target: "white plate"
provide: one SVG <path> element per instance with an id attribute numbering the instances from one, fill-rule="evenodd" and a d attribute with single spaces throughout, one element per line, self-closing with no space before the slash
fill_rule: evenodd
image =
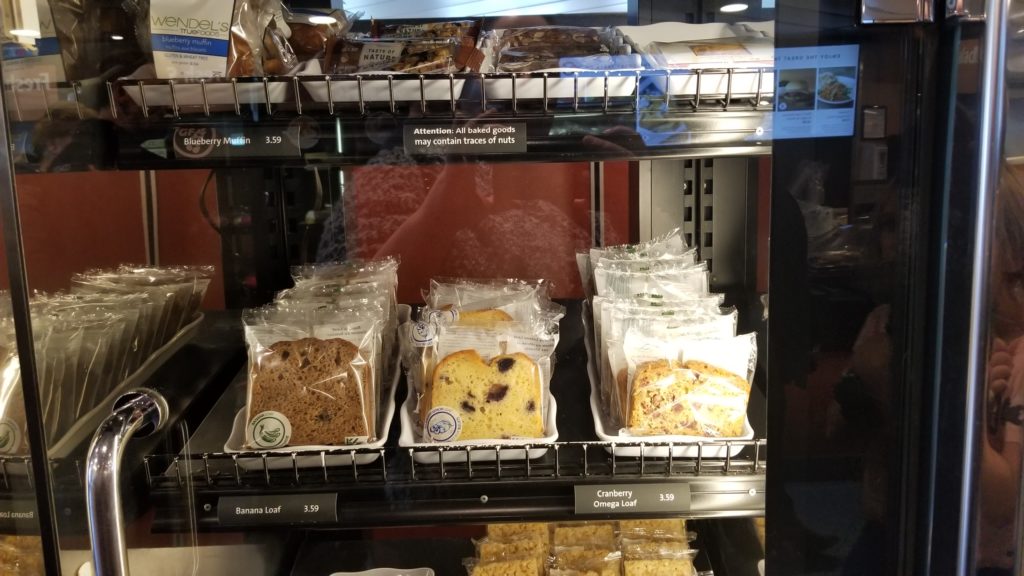
<path id="1" fill-rule="evenodd" d="M 398 73 L 374 72 L 339 77 L 332 76 L 329 93 L 326 81 L 299 78 L 307 92 L 316 102 L 327 102 L 330 98 L 335 102 L 351 103 L 360 101 L 360 78 L 362 102 L 389 102 L 393 95 L 394 101 L 449 101 L 453 98 L 459 100 L 466 79 L 450 77 L 445 74 L 425 74 L 421 85 L 420 79 L 395 79 L 389 84 L 387 75 Z M 318 75 L 322 72 L 319 63 L 313 60 L 302 75 Z"/>
<path id="2" fill-rule="evenodd" d="M 375 568 L 372 570 L 365 570 L 361 572 L 335 572 L 330 576 L 434 576 L 434 571 L 428 568 Z"/>
<path id="3" fill-rule="evenodd" d="M 413 458 L 415 462 L 423 464 L 434 464 L 440 461 L 439 454 L 443 454 L 444 463 L 466 462 L 466 446 L 477 448 L 470 452 L 470 461 L 496 461 L 496 454 L 500 452 L 500 461 L 513 460 L 534 459 L 542 457 L 547 453 L 547 448 L 531 448 L 527 451 L 516 447 L 541 443 L 551 443 L 557 441 L 558 435 L 556 423 L 557 405 L 553 396 L 549 391 L 546 398 L 548 407 L 544 429 L 549 434 L 542 438 L 530 439 L 472 440 L 439 443 L 423 442 L 415 412 L 417 401 L 415 391 L 410 390 L 401 412 L 402 429 L 398 445 L 403 448 L 426 448 L 430 451 L 414 451 Z M 500 445 L 501 451 L 487 449 Z"/>
<path id="4" fill-rule="evenodd" d="M 483 82 L 485 93 L 488 99 L 511 99 L 514 92 L 516 100 L 527 99 L 542 100 L 546 95 L 548 99 L 561 98 L 572 98 L 577 95 L 581 98 L 604 98 L 606 81 L 608 97 L 623 97 L 633 95 L 637 85 L 637 73 L 642 67 L 642 60 L 639 55 L 633 55 L 633 66 L 616 70 L 600 71 L 575 68 L 555 68 L 531 72 L 532 77 L 522 78 L 505 76 L 501 78 L 485 77 Z M 494 45 L 505 30 L 496 30 L 491 34 L 483 35 L 480 44 L 480 50 L 485 54 L 481 70 L 490 71 L 495 70 L 494 53 Z M 536 77 L 547 73 L 548 77 Z"/>
<path id="5" fill-rule="evenodd" d="M 840 83 L 846 86 L 851 95 L 855 93 L 856 83 L 853 78 L 846 76 L 836 76 L 836 80 Z M 824 99 L 820 94 L 821 86 L 819 85 L 816 92 L 818 101 L 831 105 L 841 105 L 848 104 L 854 100 L 850 98 L 836 101 Z"/>
<path id="6" fill-rule="evenodd" d="M 345 446 L 314 445 L 310 446 L 289 446 L 281 448 L 256 451 L 245 449 L 246 408 L 242 407 L 236 414 L 230 435 L 224 446 L 225 453 L 246 454 L 238 458 L 238 465 L 246 470 L 263 469 L 264 463 L 263 454 L 267 454 L 266 465 L 267 469 L 314 468 L 325 466 L 363 465 L 374 463 L 380 457 L 380 453 L 354 453 L 360 449 L 379 449 L 385 445 L 394 415 L 396 406 L 395 394 L 400 373 L 399 360 L 397 354 L 391 371 L 392 376 L 387 385 L 387 404 L 378 424 L 378 439 L 374 442 Z M 408 305 L 400 304 L 398 308 L 398 317 L 400 323 L 408 320 L 411 310 Z M 292 453 L 312 452 L 304 455 L 297 455 L 293 464 Z M 322 458 L 320 452 L 326 453 Z"/>
<path id="7" fill-rule="evenodd" d="M 155 76 L 152 66 L 148 64 L 136 70 L 131 76 L 122 79 L 121 85 L 130 98 L 138 105 L 143 106 L 141 95 L 144 90 L 146 107 L 171 107 L 176 100 L 179 107 L 202 107 L 204 102 L 202 85 L 198 79 L 174 79 L 174 96 L 172 100 L 169 80 L 161 80 L 156 84 L 144 84 L 142 91 L 137 84 L 132 84 L 132 80 L 153 80 Z M 288 100 L 292 87 L 292 81 L 279 78 L 267 81 L 266 87 L 262 81 L 248 81 L 240 78 L 238 82 L 206 82 L 206 102 L 212 106 L 229 106 L 233 108 L 237 99 L 238 105 L 247 106 L 252 104 L 265 105 L 268 101 L 272 104 L 279 104 Z M 296 71 L 300 74 L 309 64 L 305 64 Z"/>
<path id="8" fill-rule="evenodd" d="M 757 565 L 760 576 L 765 576 L 765 561 L 766 560 L 762 559 L 758 561 L 758 565 Z"/>
<path id="9" fill-rule="evenodd" d="M 592 342 L 590 336 L 584 338 L 588 358 L 587 365 L 588 376 L 591 383 L 591 407 L 596 433 L 600 440 L 610 442 L 640 442 L 690 444 L 682 446 L 672 446 L 671 451 L 668 446 L 635 446 L 614 448 L 614 455 L 626 457 L 665 458 L 695 458 L 699 455 L 703 458 L 719 458 L 734 457 L 742 451 L 745 446 L 704 446 L 702 451 L 695 444 L 699 442 L 708 442 L 753 440 L 754 432 L 747 417 L 744 421 L 744 432 L 742 436 L 711 438 L 707 437 L 680 435 L 620 436 L 609 421 L 601 405 L 599 385 Z M 589 306 L 585 306 L 582 316 L 585 333 L 591 334 L 591 324 L 587 317 L 589 313 Z"/>

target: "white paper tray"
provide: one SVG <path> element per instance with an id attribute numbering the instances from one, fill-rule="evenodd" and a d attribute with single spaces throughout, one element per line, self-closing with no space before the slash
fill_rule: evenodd
<path id="1" fill-rule="evenodd" d="M 247 470 L 264 469 L 264 460 L 262 456 L 266 454 L 266 468 L 274 470 L 294 468 L 319 468 L 325 466 L 364 465 L 374 463 L 380 456 L 380 452 L 366 453 L 354 453 L 355 450 L 381 448 L 385 445 L 395 412 L 397 383 L 400 374 L 399 359 L 397 353 L 390 371 L 391 377 L 387 385 L 387 403 L 384 411 L 378 419 L 377 440 L 373 442 L 345 446 L 329 445 L 289 446 L 275 449 L 251 450 L 245 448 L 246 407 L 242 407 L 236 414 L 230 435 L 224 446 L 224 452 L 231 454 L 246 454 L 237 458 L 238 465 Z M 398 305 L 399 323 L 407 321 L 411 313 L 409 305 Z M 296 456 L 293 463 L 292 453 L 310 452 L 310 454 Z M 322 458 L 320 452 L 326 453 Z"/>
<path id="2" fill-rule="evenodd" d="M 156 80 L 152 65 L 145 65 L 128 77 L 122 79 L 122 87 L 131 99 L 139 106 L 143 105 L 141 94 L 145 92 L 145 107 L 172 107 L 176 101 L 178 107 L 204 107 L 203 84 L 197 79 Z M 261 80 L 240 79 L 236 82 L 215 81 L 205 83 L 206 104 L 216 107 L 234 107 L 237 101 L 240 106 L 273 104 L 279 104 L 288 100 L 292 89 L 291 78 L 275 77 L 267 79 L 265 83 Z M 138 84 L 131 81 L 145 80 L 141 91 Z M 297 70 L 300 74 L 309 64 L 305 64 Z M 174 98 L 171 93 L 171 82 L 173 82 Z"/>
<path id="3" fill-rule="evenodd" d="M 644 83 L 652 83 L 654 90 L 676 96 L 696 96 L 698 86 L 698 75 L 694 72 L 700 69 L 699 84 L 701 96 L 728 94 L 730 86 L 730 75 L 727 69 L 732 69 L 731 92 L 733 96 L 753 95 L 758 92 L 760 76 L 760 92 L 764 97 L 774 94 L 774 67 L 773 56 L 764 58 L 753 58 L 748 62 L 725 63 L 709 59 L 706 64 L 696 63 L 687 69 L 660 70 L 664 75 L 645 75 Z M 622 26 L 617 29 L 626 42 L 630 44 L 635 52 L 642 55 L 649 68 L 660 68 L 651 56 L 644 51 L 651 42 L 672 42 L 702 40 L 742 39 L 748 36 L 736 36 L 735 27 L 724 23 L 690 24 L 675 22 L 664 22 L 643 26 Z M 763 40 L 771 37 L 762 31 L 747 25 L 752 36 Z M 764 69 L 763 74 L 759 74 L 758 69 Z"/>
<path id="4" fill-rule="evenodd" d="M 496 461 L 496 454 L 500 452 L 500 461 L 513 460 L 534 459 L 542 457 L 547 453 L 547 448 L 530 448 L 527 455 L 525 449 L 515 449 L 526 445 L 553 443 L 558 439 L 558 433 L 556 424 L 557 406 L 554 398 L 549 391 L 546 397 L 548 408 L 544 428 L 549 434 L 543 438 L 529 439 L 471 440 L 440 443 L 421 442 L 422 436 L 417 423 L 418 419 L 415 413 L 417 403 L 416 392 L 410 389 L 401 412 L 401 433 L 398 445 L 403 448 L 423 448 L 429 451 L 413 451 L 413 458 L 416 463 L 427 464 L 439 463 L 441 453 L 445 463 L 466 462 L 466 447 L 473 447 L 469 452 L 470 461 Z M 501 451 L 488 449 L 500 445 Z"/>
<path id="5" fill-rule="evenodd" d="M 340 103 L 372 102 L 410 101 L 447 101 L 460 99 L 466 79 L 442 74 L 424 74 L 422 81 L 418 78 L 402 78 L 394 79 L 389 83 L 388 76 L 400 73 L 372 72 L 331 78 L 329 91 L 326 80 L 304 80 L 300 75 L 300 80 L 308 93 L 316 102 L 326 102 L 330 100 Z M 313 60 L 302 74 L 307 75 L 318 75 L 322 72 L 318 61 Z"/>
<path id="6" fill-rule="evenodd" d="M 513 94 L 516 100 L 536 100 L 560 98 L 604 98 L 607 81 L 607 96 L 612 97 L 622 97 L 631 96 L 636 89 L 638 72 L 643 64 L 638 54 L 635 59 L 635 67 L 605 71 L 587 70 L 575 68 L 555 68 L 531 72 L 526 78 L 504 73 L 499 77 L 485 76 L 483 82 L 487 99 L 513 99 Z M 505 30 L 494 30 L 492 34 L 484 34 L 479 46 L 485 56 L 481 70 L 490 72 L 495 69 L 493 43 L 500 38 Z"/>
<path id="7" fill-rule="evenodd" d="M 681 435 L 625 436 L 619 435 L 610 422 L 602 407 L 593 347 L 591 323 L 587 317 L 590 313 L 590 307 L 585 305 L 582 315 L 585 333 L 584 339 L 587 355 L 587 371 L 591 386 L 591 408 L 597 436 L 600 440 L 610 442 L 639 442 L 689 444 L 681 446 L 664 446 L 638 447 L 614 447 L 614 455 L 623 457 L 666 458 L 717 458 L 735 457 L 743 450 L 744 446 L 704 446 L 702 450 L 692 444 L 715 442 L 753 440 L 754 432 L 750 424 L 749 418 L 745 418 L 743 435 L 736 437 L 719 437 L 715 438 Z"/>
<path id="8" fill-rule="evenodd" d="M 157 350 L 135 371 L 113 389 L 87 413 L 77 419 L 75 423 L 48 451 L 49 458 L 56 459 L 69 457 L 73 449 L 85 438 L 93 435 L 104 418 L 108 416 L 115 400 L 128 391 L 144 385 L 146 380 L 192 337 L 205 317 L 200 313 L 193 321 L 178 331 L 174 337 Z"/>

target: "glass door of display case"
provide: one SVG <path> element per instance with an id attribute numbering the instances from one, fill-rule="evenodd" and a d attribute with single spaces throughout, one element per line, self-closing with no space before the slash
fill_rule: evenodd
<path id="1" fill-rule="evenodd" d="M 966 574 L 948 542 L 963 523 L 940 508 L 943 495 L 970 496 L 970 476 L 960 476 L 975 421 L 963 414 L 968 365 L 958 366 L 977 334 L 956 328 L 971 309 L 962 267 L 979 263 L 967 218 L 985 203 L 951 184 L 974 155 L 957 136 L 966 100 L 988 53 L 969 61 L 969 40 L 986 25 L 921 4 L 771 1 L 467 3 L 108 0 L 8 0 L 3 3 L 3 177 L 0 198 L 10 303 L 0 316 L 7 338 L 0 422 L 22 441 L 0 458 L 0 500 L 38 506 L 38 543 L 47 574 L 335 574 L 390 568 L 443 575 L 532 574 Z"/>

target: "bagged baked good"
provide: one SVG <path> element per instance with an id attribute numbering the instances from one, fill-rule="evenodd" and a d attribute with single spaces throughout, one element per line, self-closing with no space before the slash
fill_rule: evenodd
<path id="1" fill-rule="evenodd" d="M 725 339 L 663 341 L 627 332 L 622 346 L 628 363 L 625 433 L 637 436 L 675 434 L 716 438 L 742 436 L 751 382 L 756 361 L 756 339 L 753 333 Z"/>
<path id="2" fill-rule="evenodd" d="M 350 29 L 358 15 L 339 10 L 320 10 L 309 8 L 295 8 L 285 12 L 285 19 L 291 33 L 287 40 L 300 62 L 324 56 L 329 40 L 344 36 Z"/>
<path id="3" fill-rule="evenodd" d="M 538 438 L 546 436 L 545 424 L 548 407 L 548 387 L 552 371 L 552 356 L 557 343 L 557 325 L 553 323 L 529 326 L 516 322 L 505 322 L 492 326 L 440 326 L 434 342 L 428 348 L 430 352 L 419 357 L 422 367 L 413 366 L 409 374 L 416 391 L 418 379 L 423 378 L 417 411 L 424 428 L 423 437 L 428 441 L 443 442 L 460 440 Z"/>
<path id="4" fill-rule="evenodd" d="M 622 557 L 629 560 L 668 556 L 675 557 L 686 554 L 690 549 L 688 540 L 684 534 L 683 536 L 676 538 L 661 537 L 656 539 L 640 538 L 629 538 L 623 537 L 620 542 Z"/>
<path id="5" fill-rule="evenodd" d="M 50 24 L 59 44 L 61 57 L 64 67 L 64 80 L 70 82 L 83 81 L 84 98 L 91 99 L 99 95 L 89 93 L 89 84 L 104 84 L 96 80 L 105 80 L 128 74 L 143 64 L 146 58 L 135 39 L 135 20 L 129 12 L 118 9 L 111 9 L 111 4 L 103 0 L 48 0 L 48 2 L 35 3 L 40 13 L 39 25 Z M 52 39 L 51 32 L 40 30 Z"/>
<path id="6" fill-rule="evenodd" d="M 590 574 L 597 576 L 621 576 L 621 554 L 616 550 L 604 547 L 584 546 L 555 546 L 553 550 L 552 567 L 548 574 Z"/>
<path id="7" fill-rule="evenodd" d="M 455 41 L 444 40 L 375 41 L 340 38 L 333 40 L 327 50 L 324 72 L 328 74 L 349 74 L 361 72 L 441 73 L 456 72 L 465 67 L 465 62 L 460 63 L 458 59 L 461 45 Z"/>
<path id="8" fill-rule="evenodd" d="M 685 520 L 680 518 L 662 519 L 619 520 L 619 536 L 624 540 L 657 540 L 664 539 L 688 541 L 688 536 Z"/>
<path id="9" fill-rule="evenodd" d="M 499 541 L 523 539 L 540 539 L 546 541 L 550 539 L 550 528 L 548 524 L 543 522 L 526 522 L 522 523 L 512 523 L 488 524 L 486 530 L 488 538 L 493 541 Z"/>
<path id="10" fill-rule="evenodd" d="M 452 39 L 474 45 L 480 33 L 481 22 L 478 18 L 454 21 L 411 24 L 391 23 L 378 20 L 371 21 L 370 36 L 379 39 Z"/>
<path id="11" fill-rule="evenodd" d="M 631 54 L 630 47 L 609 29 L 566 26 L 538 26 L 532 27 L 507 29 L 494 32 L 497 37 L 493 42 L 495 69 L 501 72 L 523 72 L 562 68 L 573 68 L 591 70 L 605 70 L 635 68 L 641 66 L 639 57 Z"/>
<path id="12" fill-rule="evenodd" d="M 42 576 L 45 571 L 41 540 L 39 536 L 16 535 L 2 535 L 0 539 L 0 566 L 4 566 L 4 575 L 9 576 Z"/>
<path id="13" fill-rule="evenodd" d="M 709 290 L 707 265 L 704 261 L 687 267 L 649 272 L 632 272 L 600 268 L 594 268 L 595 294 L 604 296 L 631 297 L 641 294 L 659 294 L 668 298 L 694 293 L 706 294 Z"/>
<path id="14" fill-rule="evenodd" d="M 638 558 L 623 561 L 623 576 L 662 576 L 670 574 L 674 576 L 692 576 L 696 574 L 691 557 L 656 557 L 654 558 Z"/>
<path id="15" fill-rule="evenodd" d="M 529 557 L 510 558 L 492 561 L 480 561 L 474 557 L 463 560 L 469 576 L 544 576 L 545 571 L 543 565 L 539 564 L 535 558 Z"/>
<path id="16" fill-rule="evenodd" d="M 517 539 L 495 540 L 485 538 L 474 542 L 477 550 L 477 557 L 483 562 L 494 562 L 508 559 L 523 558 L 534 558 L 542 570 L 548 561 L 549 544 L 547 538 L 523 538 Z"/>
<path id="17" fill-rule="evenodd" d="M 606 549 L 612 549 L 616 548 L 615 528 L 612 522 L 577 522 L 573 523 L 560 523 L 552 526 L 552 544 L 556 549 L 560 547 L 586 547 Z"/>
<path id="18" fill-rule="evenodd" d="M 357 309 L 339 309 L 331 306 L 313 307 L 294 307 L 279 304 L 246 311 L 244 318 L 249 359 L 249 385 L 247 401 L 247 446 L 254 448 L 274 448 L 310 445 L 350 445 L 364 443 L 375 438 L 376 392 L 375 388 L 376 354 L 380 353 L 380 333 L 384 311 L 369 306 Z"/>

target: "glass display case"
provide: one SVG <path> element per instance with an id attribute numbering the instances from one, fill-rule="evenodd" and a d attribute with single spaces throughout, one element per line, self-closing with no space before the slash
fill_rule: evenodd
<path id="1" fill-rule="evenodd" d="M 1021 489 L 1013 265 L 1000 247 L 1014 242 L 1013 158 L 1014 85 L 1012 7 L 885 2 L 697 1 L 436 3 L 249 0 L 7 0 L 3 5 L 3 189 L 0 198 L 6 269 L 0 319 L 0 565 L 13 574 L 656 574 L 958 574 L 1015 569 L 1018 506 L 997 506 Z"/>

